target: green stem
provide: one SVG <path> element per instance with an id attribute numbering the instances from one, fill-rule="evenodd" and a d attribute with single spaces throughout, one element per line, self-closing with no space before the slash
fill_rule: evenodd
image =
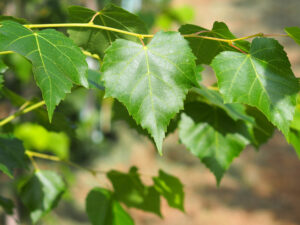
<path id="1" fill-rule="evenodd" d="M 38 108 L 44 105 L 45 105 L 45 101 L 41 101 L 28 107 L 20 110 L 15 113 L 12 115 L 5 118 L 1 121 L 0 122 L 0 127 L 3 126 L 13 120 L 19 116 L 23 114 L 25 114 Z"/>
<path id="2" fill-rule="evenodd" d="M 0 51 L 0 55 L 3 55 L 15 53 L 12 51 L 2 51 L 1 53 Z"/>
<path id="3" fill-rule="evenodd" d="M 155 35 L 153 34 L 142 34 L 126 31 L 123 30 L 110 27 L 99 25 L 94 24 L 92 20 L 88 23 L 69 23 L 49 24 L 34 24 L 22 25 L 25 27 L 30 29 L 33 28 L 49 28 L 70 27 L 81 27 L 92 28 L 111 31 L 137 37 L 141 39 L 146 38 L 151 38 Z M 288 35 L 282 34 L 267 34 L 259 33 L 252 35 L 239 38 L 231 39 L 225 39 L 212 37 L 204 36 L 199 36 L 197 32 L 192 34 L 188 34 L 184 35 L 181 36 L 188 38 L 198 38 L 212 40 L 216 41 L 229 43 L 229 44 L 233 42 L 248 39 L 255 37 L 266 37 L 275 36 L 288 37 Z"/>
<path id="4" fill-rule="evenodd" d="M 57 162 L 61 162 L 73 167 L 80 169 L 85 170 L 92 174 L 94 176 L 96 176 L 98 172 L 99 173 L 106 173 L 103 171 L 98 171 L 87 168 L 79 165 L 68 160 L 64 160 L 59 158 L 59 157 L 46 154 L 35 152 L 27 150 L 26 149 L 25 153 L 29 158 L 33 158 L 33 157 L 37 158 L 44 159 Z"/>
<path id="5" fill-rule="evenodd" d="M 114 28 L 100 25 L 98 25 L 91 23 L 61 23 L 57 24 L 34 24 L 22 25 L 25 27 L 30 29 L 35 28 L 50 28 L 69 27 L 82 27 L 99 29 L 104 30 L 121 33 L 132 36 L 144 38 L 147 37 L 153 37 L 153 35 L 143 34 L 139 34 L 132 32 L 126 31 L 119 29 Z"/>

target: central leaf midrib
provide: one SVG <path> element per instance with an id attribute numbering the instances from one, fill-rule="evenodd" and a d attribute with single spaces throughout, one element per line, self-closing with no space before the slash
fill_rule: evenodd
<path id="1" fill-rule="evenodd" d="M 49 75 L 43 59 L 42 53 L 40 48 L 39 41 L 37 37 L 38 36 L 35 32 L 34 35 L 37 45 L 37 47 L 41 61 L 45 72 L 48 78 L 49 82 L 49 86 L 50 86 L 49 90 L 50 94 L 49 101 L 49 111 L 53 110 L 52 109 L 52 81 L 50 75 Z"/>
<path id="2" fill-rule="evenodd" d="M 151 78 L 150 69 L 149 60 L 147 47 L 144 47 L 145 56 L 147 71 L 146 75 L 147 73 L 148 81 L 149 91 L 151 103 L 151 107 L 154 114 L 154 117 L 156 117 L 156 112 L 153 101 L 153 96 L 152 89 Z"/>

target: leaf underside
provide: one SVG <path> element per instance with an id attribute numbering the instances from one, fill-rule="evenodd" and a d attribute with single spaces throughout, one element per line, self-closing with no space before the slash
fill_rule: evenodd
<path id="1" fill-rule="evenodd" d="M 20 192 L 21 199 L 23 203 L 29 210 L 31 219 L 35 223 L 43 216 L 53 209 L 57 204 L 62 195 L 65 191 L 66 187 L 62 179 L 56 173 L 52 171 L 41 170 L 36 172 L 35 172 L 33 176 L 28 179 L 21 187 L 19 192 Z"/>
<path id="2" fill-rule="evenodd" d="M 185 111 L 181 116 L 181 120 L 179 123 L 179 136 L 182 143 L 190 150 L 192 154 L 198 157 L 214 174 L 219 185 L 221 179 L 235 157 L 237 157 L 249 142 L 242 134 L 248 131 L 245 125 L 242 121 L 235 121 L 227 115 L 225 111 L 218 107 L 199 102 L 192 102 L 185 105 Z"/>

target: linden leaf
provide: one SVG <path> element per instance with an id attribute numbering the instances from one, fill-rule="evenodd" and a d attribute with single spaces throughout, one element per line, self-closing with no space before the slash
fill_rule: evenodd
<path id="1" fill-rule="evenodd" d="M 188 37 L 187 39 L 194 53 L 197 58 L 197 64 L 210 64 L 213 58 L 218 54 L 223 51 L 238 51 L 227 43 L 219 41 L 214 40 L 210 40 L 197 37 Z M 228 39 L 234 39 L 236 38 L 230 31 L 225 23 L 221 22 L 214 22 L 212 30 L 208 30 L 204 28 L 195 25 L 189 24 L 184 25 L 179 28 L 180 34 L 194 34 L 198 33 L 198 36 L 211 37 L 215 38 Z M 249 42 L 245 41 L 238 41 L 234 44 L 240 48 L 247 52 L 249 49 Z"/>
<path id="2" fill-rule="evenodd" d="M 26 182 L 22 184 L 19 191 L 21 199 L 23 203 L 28 209 L 30 213 L 30 216 L 34 224 L 42 217 L 54 208 L 55 208 L 66 189 L 66 185 L 65 184 L 59 175 L 52 171 L 42 170 L 35 172 L 32 177 L 29 178 Z"/>
<path id="3" fill-rule="evenodd" d="M 237 102 L 247 104 L 256 107 L 265 114 L 268 119 L 282 131 L 285 136 L 288 136 L 290 124 L 294 114 L 296 103 L 296 95 L 299 89 L 298 83 L 290 67 L 291 66 L 282 46 L 275 39 L 261 38 L 255 38 L 252 43 L 249 54 L 245 54 L 234 52 L 222 52 L 213 60 L 212 65 L 217 77 L 219 87 L 226 103 Z"/>
<path id="4" fill-rule="evenodd" d="M 85 60 L 85 55 L 80 50 L 72 41 L 61 33 L 51 29 L 42 30 L 38 32 L 34 32 L 15 22 L 11 21 L 3 21 L 0 30 L 0 51 L 13 51 L 22 55 L 32 62 L 34 75 L 38 86 L 40 87 L 42 94 L 47 106 L 49 119 L 51 121 L 54 109 L 59 103 L 65 97 L 66 93 L 70 93 L 73 84 L 83 85 L 83 86 L 88 87 L 88 83 L 86 78 L 87 64 Z"/>
<path id="5" fill-rule="evenodd" d="M 133 219 L 131 217 L 123 208 L 120 203 L 113 198 L 113 193 L 107 189 L 99 188 L 93 188 L 89 193 L 86 199 L 86 211 L 90 221 L 94 225 L 134 225 Z"/>
<path id="6" fill-rule="evenodd" d="M 241 121 L 235 121 L 227 115 L 225 111 L 218 107 L 199 102 L 186 103 L 184 112 L 181 116 L 181 120 L 179 123 L 179 136 L 182 143 L 190 150 L 192 154 L 198 157 L 214 174 L 219 185 L 221 179 L 235 157 L 237 157 L 249 142 L 249 140 L 243 134 L 247 132 L 247 126 Z"/>
<path id="7" fill-rule="evenodd" d="M 195 58 L 187 43 L 178 32 L 160 32 L 155 35 L 150 44 L 145 47 L 137 43 L 125 40 L 116 40 L 108 50 L 107 50 L 102 67 L 103 77 L 107 97 L 114 97 L 124 104 L 137 123 L 147 130 L 153 138 L 160 153 L 162 153 L 162 144 L 169 122 L 179 110 L 183 108 L 183 101 L 190 87 L 196 83 L 195 74 Z"/>
<path id="8" fill-rule="evenodd" d="M 145 24 L 135 15 L 123 9 L 112 4 L 109 4 L 99 12 L 94 11 L 90 9 L 79 6 L 73 6 L 69 8 L 69 15 L 71 23 L 89 23 L 93 18 L 93 24 L 98 25 L 110 27 L 130 32 L 137 33 L 146 34 L 147 30 Z M 91 28 L 71 28 L 67 30 L 71 39 L 79 46 L 93 53 L 97 54 L 101 57 L 103 57 L 105 51 L 112 43 L 115 39 L 120 38 L 135 41 L 140 41 L 137 37 L 110 31 Z"/>

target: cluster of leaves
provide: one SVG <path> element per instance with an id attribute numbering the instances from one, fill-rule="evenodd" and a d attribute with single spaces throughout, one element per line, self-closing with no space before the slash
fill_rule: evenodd
<path id="1" fill-rule="evenodd" d="M 53 29 L 34 30 L 50 26 L 20 24 L 20 20 L 8 17 L 1 19 L 0 36 L 0 52 L 12 51 L 23 56 L 31 62 L 34 77 L 47 107 L 49 120 L 55 121 L 54 109 L 76 85 L 88 88 L 95 88 L 100 92 L 105 92 L 105 97 L 115 98 L 116 118 L 127 120 L 130 125 L 149 136 L 154 142 L 160 154 L 162 154 L 162 145 L 166 134 L 178 128 L 180 141 L 214 173 L 218 184 L 235 157 L 237 157 L 248 144 L 258 148 L 273 135 L 275 128 L 279 129 L 300 155 L 300 115 L 297 99 L 299 83 L 292 70 L 286 53 L 277 40 L 264 37 L 260 34 L 250 42 L 236 38 L 223 22 L 215 22 L 211 30 L 189 24 L 181 26 L 178 31 L 158 32 L 154 35 L 147 35 L 146 25 L 136 16 L 114 5 L 109 5 L 99 12 L 77 6 L 69 7 L 70 22 L 78 26 L 66 25 L 69 37 Z M 87 214 L 93 224 L 134 224 L 131 218 L 122 207 L 119 201 L 129 207 L 134 207 L 160 215 L 160 196 L 165 197 L 170 206 L 183 210 L 183 194 L 181 182 L 161 170 L 158 177 L 153 178 L 154 186 L 145 186 L 141 181 L 136 168 L 132 168 L 127 175 L 113 170 L 106 174 L 114 188 L 114 192 L 100 188 L 94 188 L 88 195 L 86 204 Z M 19 190 L 23 202 L 28 208 L 34 222 L 54 207 L 65 188 L 62 179 L 52 171 L 38 171 L 19 185 Z M 0 170 L 12 177 L 14 168 L 25 168 L 26 157 L 21 142 L 9 136 L 0 136 Z M 205 87 L 201 82 L 202 65 L 210 65 L 216 74 L 217 84 L 212 87 Z M 85 55 L 82 50 L 88 51 L 101 59 L 101 69 L 97 73 L 89 70 Z M 300 28 L 292 27 L 284 31 L 300 45 Z M 7 88 L 2 88 L 4 71 L 8 67 L 0 60 L 0 84 L 5 96 L 9 96 Z M 0 203 L 7 211 L 11 212 L 10 202 L 1 196 Z M 149 42 L 144 37 L 152 37 Z"/>
<path id="2" fill-rule="evenodd" d="M 121 202 L 128 207 L 134 207 L 145 211 L 150 212 L 162 217 L 160 207 L 160 197 L 165 198 L 171 208 L 172 207 L 184 211 L 184 195 L 183 186 L 177 178 L 161 170 L 159 171 L 159 175 L 153 178 L 153 185 L 147 186 L 143 183 L 136 167 L 131 167 L 128 173 L 124 173 L 114 170 L 107 172 L 107 177 L 112 184 L 114 191 L 98 187 L 91 190 L 86 198 L 86 212 L 90 220 L 93 225 L 103 225 L 134 224 L 133 220 L 120 204 Z M 53 209 L 57 204 L 66 190 L 67 186 L 61 177 L 55 172 L 47 170 L 37 170 L 32 174 L 22 178 L 18 183 L 18 193 L 22 202 L 28 209 L 32 222 L 35 223 L 43 216 Z M 14 178 L 13 171 L 18 168 L 21 169 L 28 169 L 28 161 L 25 155 L 25 151 L 21 141 L 11 136 L 0 136 L 0 170 L 6 174 L 11 178 Z M 10 199 L 0 196 L 0 206 L 9 214 L 13 213 L 14 204 Z"/>

